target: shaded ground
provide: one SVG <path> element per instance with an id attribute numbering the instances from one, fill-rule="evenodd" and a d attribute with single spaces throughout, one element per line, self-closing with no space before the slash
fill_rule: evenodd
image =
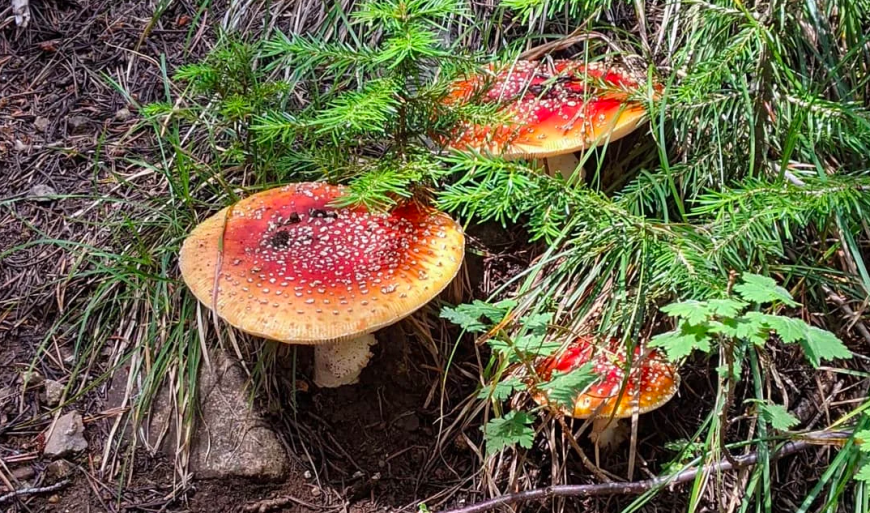
<path id="1" fill-rule="evenodd" d="M 138 114 L 112 82 L 141 104 L 165 98 L 161 58 L 170 69 L 207 52 L 223 7 L 216 1 L 203 15 L 196 4 L 175 1 L 155 22 L 153 6 L 139 1 L 33 1 L 31 27 L 19 29 L 8 19 L 0 19 L 0 170 L 2 198 L 18 200 L 0 207 L 0 457 L 16 480 L 13 488 L 50 486 L 54 482 L 40 453 L 50 419 L 38 386 L 23 393 L 20 380 L 41 343 L 48 348 L 35 369 L 45 378 L 64 382 L 73 364 L 70 340 L 48 334 L 51 323 L 87 289 L 69 289 L 63 278 L 78 262 L 60 245 L 31 244 L 43 239 L 72 240 L 87 244 L 104 244 L 106 235 L 96 223 L 111 208 L 88 199 L 97 194 L 132 194 L 116 180 L 142 171 L 134 159 L 153 150 L 153 140 L 133 130 Z M 439 440 L 439 430 L 457 416 L 460 399 L 475 391 L 479 361 L 468 343 L 457 354 L 444 393 L 452 399 L 442 411 L 441 366 L 457 335 L 423 316 L 385 332 L 359 385 L 332 391 L 303 391 L 278 397 L 268 419 L 294 452 L 292 474 L 282 483 L 266 483 L 241 480 L 196 481 L 182 490 L 168 457 L 138 452 L 133 480 L 121 489 L 99 472 L 105 437 L 117 412 L 105 410 L 105 387 L 83 391 L 74 406 L 84 413 L 89 452 L 77 458 L 67 486 L 13 503 L 11 511 L 235 511 L 256 504 L 285 511 L 376 511 L 413 508 L 423 499 L 456 505 L 479 498 L 471 489 L 481 431 L 476 424 L 448 431 L 449 437 Z M 644 418 L 640 425 L 640 474 L 656 474 L 672 454 L 662 448 L 666 441 L 691 437 L 713 399 L 712 363 L 699 361 L 685 377 L 680 399 Z M 475 295 L 482 298 L 506 278 L 527 267 L 532 252 L 500 230 L 488 226 L 472 230 L 472 247 L 480 256 L 469 257 L 468 269 Z M 824 452 L 800 456 L 775 466 L 784 498 L 798 497 L 830 456 Z M 817 401 L 814 394 L 800 391 L 825 388 L 808 377 L 790 354 L 774 355 L 791 370 L 784 373 L 794 404 Z M 566 510 L 608 510 L 629 504 L 630 499 L 566 501 Z M 523 477 L 546 486 L 551 465 L 545 449 L 529 452 L 541 474 Z M 627 449 L 605 456 L 605 466 L 616 473 L 625 472 Z M 573 461 L 566 471 L 573 482 L 594 482 L 582 466 Z M 681 506 L 681 493 L 665 493 L 659 505 L 665 511 Z M 305 376 L 310 354 L 299 353 L 300 374 Z M 26 198 L 45 194 L 61 196 L 54 199 Z M 184 491 L 183 499 L 169 500 L 171 494 Z M 7 255 L 6 249 L 26 245 Z M 807 421 L 819 410 L 812 407 Z M 747 429 L 740 422 L 731 429 Z"/>

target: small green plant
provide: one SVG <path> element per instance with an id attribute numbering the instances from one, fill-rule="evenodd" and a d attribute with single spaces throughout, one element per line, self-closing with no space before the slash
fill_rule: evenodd
<path id="1" fill-rule="evenodd" d="M 672 360 L 681 360 L 696 350 L 710 352 L 716 340 L 742 339 L 763 347 L 774 333 L 785 344 L 799 343 L 809 361 L 814 367 L 818 367 L 822 359 L 851 358 L 852 354 L 834 334 L 808 324 L 801 319 L 757 311 L 763 305 L 794 307 L 798 306 L 788 291 L 768 277 L 746 273 L 742 277 L 742 282 L 733 286 L 737 297 L 699 301 L 693 300 L 675 303 L 662 307 L 661 311 L 679 320 L 676 329 L 653 337 L 650 346 L 663 348 Z"/>
<path id="2" fill-rule="evenodd" d="M 511 336 L 507 330 L 497 330 L 486 338 L 488 346 L 499 359 L 500 363 L 493 379 L 479 391 L 477 397 L 498 404 L 506 400 L 515 392 L 528 390 L 546 393 L 549 399 L 548 407 L 567 407 L 573 404 L 573 399 L 597 378 L 590 364 L 566 373 L 556 371 L 545 380 L 536 372 L 535 363 L 539 358 L 550 356 L 562 345 L 548 336 L 553 314 L 547 313 L 524 317 L 518 323 L 519 331 Z M 494 454 L 505 448 L 517 445 L 527 449 L 531 447 L 536 433 L 532 427 L 534 419 L 528 412 L 515 410 L 493 419 L 480 428 L 484 431 L 486 454 Z M 492 304 L 481 301 L 441 309 L 441 316 L 457 324 L 469 333 L 481 333 L 490 330 L 502 320 L 516 304 L 512 299 Z M 524 370 L 524 379 L 506 373 L 508 368 L 519 364 Z"/>
<path id="3" fill-rule="evenodd" d="M 854 438 L 858 445 L 859 451 L 865 455 L 863 464 L 859 471 L 855 474 L 855 479 L 865 482 L 870 482 L 870 430 L 862 430 L 854 433 Z"/>

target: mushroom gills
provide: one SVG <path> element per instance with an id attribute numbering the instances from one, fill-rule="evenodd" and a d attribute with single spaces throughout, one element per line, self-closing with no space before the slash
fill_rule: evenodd
<path id="1" fill-rule="evenodd" d="M 378 343 L 373 334 L 368 334 L 345 341 L 315 345 L 315 364 L 314 381 L 316 385 L 322 388 L 333 388 L 358 382 L 362 369 L 366 366 L 373 355 L 369 348 Z"/>

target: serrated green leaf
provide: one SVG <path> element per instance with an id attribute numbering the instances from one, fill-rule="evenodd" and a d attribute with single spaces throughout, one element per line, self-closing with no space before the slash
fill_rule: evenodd
<path id="1" fill-rule="evenodd" d="M 870 430 L 862 430 L 854 433 L 854 439 L 856 440 L 858 448 L 862 452 L 870 452 Z"/>
<path id="2" fill-rule="evenodd" d="M 736 317 L 742 310 L 748 306 L 745 302 L 734 299 L 714 299 L 707 301 L 708 311 L 718 316 L 728 318 Z"/>
<path id="3" fill-rule="evenodd" d="M 734 319 L 724 319 L 721 321 L 710 321 L 707 325 L 710 332 L 725 336 L 731 338 L 737 338 L 750 341 L 759 346 L 763 346 L 767 340 L 767 334 L 766 327 L 763 322 L 757 319 L 745 316 Z"/>
<path id="4" fill-rule="evenodd" d="M 548 327 L 552 321 L 553 315 L 552 311 L 545 313 L 537 313 L 523 318 L 521 322 L 525 328 L 535 334 L 545 334 Z"/>
<path id="5" fill-rule="evenodd" d="M 481 311 L 481 315 L 493 323 L 501 322 L 506 314 L 517 305 L 517 301 L 513 300 L 503 300 L 494 304 L 490 304 L 486 302 L 476 300 L 471 304 Z"/>
<path id="6" fill-rule="evenodd" d="M 523 357 L 527 358 L 534 357 L 548 356 L 561 347 L 560 343 L 552 341 L 545 341 L 544 334 L 527 333 L 517 337 L 512 340 L 494 337 L 487 340 L 487 343 L 491 348 L 495 352 L 501 353 L 508 357 L 511 362 L 519 361 Z"/>
<path id="7" fill-rule="evenodd" d="M 456 307 L 443 307 L 440 313 L 440 317 L 446 319 L 467 331 L 473 333 L 483 332 L 487 329 L 487 325 L 480 321 L 480 315 L 475 315 L 475 313 L 469 309 L 463 307 L 469 305 L 459 305 Z"/>
<path id="8" fill-rule="evenodd" d="M 870 463 L 868 463 L 863 466 L 855 476 L 855 480 L 866 482 L 870 482 Z"/>
<path id="9" fill-rule="evenodd" d="M 801 320 L 787 317 L 761 313 L 759 312 L 748 312 L 745 317 L 762 322 L 768 329 L 773 330 L 782 341 L 789 344 L 796 342 L 804 337 L 804 333 L 807 327 L 806 323 Z"/>
<path id="10" fill-rule="evenodd" d="M 820 365 L 822 359 L 830 360 L 838 358 L 848 359 L 852 357 L 851 351 L 832 333 L 812 326 L 806 325 L 806 329 L 803 338 L 800 342 L 809 361 L 815 368 Z"/>
<path id="11" fill-rule="evenodd" d="M 505 380 L 487 386 L 481 389 L 477 396 L 479 399 L 492 399 L 498 401 L 505 401 L 514 391 L 527 389 L 526 384 L 516 377 L 512 377 Z"/>
<path id="12" fill-rule="evenodd" d="M 796 306 L 800 304 L 795 302 L 789 292 L 781 286 L 777 285 L 776 281 L 769 277 L 748 273 L 742 274 L 742 283 L 735 285 L 734 289 L 744 300 L 758 304 L 774 302 L 780 302 L 789 306 Z"/>
<path id="13" fill-rule="evenodd" d="M 684 319 L 691 324 L 699 324 L 707 320 L 710 314 L 710 309 L 707 302 L 690 300 L 682 302 L 672 303 L 661 308 L 661 311 L 671 316 Z"/>
<path id="14" fill-rule="evenodd" d="M 551 378 L 548 382 L 542 384 L 540 388 L 546 392 L 550 401 L 561 407 L 573 408 L 574 401 L 577 396 L 600 377 L 594 372 L 592 363 L 588 363 L 575 370 L 566 373 L 558 372 L 554 372 Z"/>
<path id="15" fill-rule="evenodd" d="M 766 343 L 768 338 L 764 323 L 756 319 L 742 317 L 735 320 L 736 336 L 741 339 L 747 340 L 758 346 L 762 346 Z"/>
<path id="16" fill-rule="evenodd" d="M 774 331 L 786 343 L 800 342 L 809 361 L 815 367 L 819 366 L 822 359 L 851 358 L 852 354 L 844 344 L 833 333 L 811 326 L 804 321 L 800 319 L 754 312 L 748 312 L 745 317 L 750 318 L 754 321 L 763 323 L 765 327 Z"/>
<path id="17" fill-rule="evenodd" d="M 513 349 L 508 341 L 501 338 L 492 337 L 486 340 L 486 342 L 494 353 L 501 353 L 507 355 L 514 353 Z"/>
<path id="18" fill-rule="evenodd" d="M 495 454 L 506 447 L 510 447 L 517 444 L 526 449 L 531 448 L 534 441 L 534 430 L 530 427 L 534 420 L 528 413 L 521 411 L 511 411 L 503 417 L 493 419 L 481 428 L 484 432 L 486 443 L 486 451 L 487 455 Z"/>
<path id="19" fill-rule="evenodd" d="M 759 411 L 762 417 L 774 428 L 781 431 L 785 431 L 799 424 L 799 420 L 790 413 L 784 406 L 776 404 L 759 404 Z"/>
<path id="20" fill-rule="evenodd" d="M 695 349 L 707 352 L 710 350 L 710 334 L 706 326 L 694 326 L 683 321 L 676 330 L 657 335 L 650 340 L 651 347 L 660 347 L 664 349 L 671 360 L 677 360 L 687 356 Z"/>
<path id="21" fill-rule="evenodd" d="M 514 346 L 516 350 L 528 357 L 533 357 L 548 356 L 561 347 L 562 344 L 558 342 L 545 340 L 545 336 L 542 334 L 529 333 L 521 336 L 514 339 Z"/>
<path id="22" fill-rule="evenodd" d="M 514 300 L 504 300 L 494 304 L 490 304 L 480 300 L 476 300 L 469 304 L 461 304 L 454 307 L 443 307 L 439 317 L 444 318 L 468 331 L 473 333 L 482 332 L 488 329 L 488 324 L 481 321 L 481 318 L 485 318 L 493 324 L 501 321 L 506 313 L 517 304 Z"/>

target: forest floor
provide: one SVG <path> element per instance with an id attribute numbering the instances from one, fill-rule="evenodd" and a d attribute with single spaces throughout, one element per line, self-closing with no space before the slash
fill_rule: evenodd
<path id="1" fill-rule="evenodd" d="M 65 476 L 52 478 L 49 460 L 41 456 L 47 430 L 60 413 L 46 404 L 39 386 L 23 387 L 22 378 L 33 362 L 41 377 L 65 384 L 75 350 L 71 341 L 48 332 L 61 313 L 90 289 L 70 287 L 64 277 L 78 263 L 74 252 L 49 240 L 100 245 L 107 236 L 99 222 L 109 207 L 93 198 L 152 194 L 148 187 L 122 188 L 115 177 L 148 175 L 137 162 L 156 153 L 154 138 L 136 129 L 140 116 L 112 81 L 140 104 L 165 99 L 164 69 L 196 61 L 208 52 L 228 7 L 212 1 L 204 12 L 193 1 L 175 1 L 157 18 L 150 2 L 105 0 L 32 0 L 30 26 L 18 28 L 5 5 L 0 10 L 0 212 L 0 477 L 0 497 L 11 490 L 42 489 L 0 505 L 2 511 L 285 511 L 315 512 L 416 510 L 418 503 L 459 506 L 481 497 L 469 481 L 478 469 L 479 418 L 441 440 L 440 429 L 459 417 L 465 403 L 445 401 L 442 383 L 450 397 L 469 397 L 478 387 L 479 354 L 467 348 L 456 353 L 449 380 L 443 384 L 442 359 L 432 355 L 452 346 L 458 334 L 428 312 L 386 331 L 359 386 L 323 391 L 297 386 L 292 408 L 285 396 L 264 416 L 290 452 L 289 475 L 275 481 L 229 477 L 181 481 L 170 454 L 137 451 L 131 480 L 120 487 L 113 473 L 101 470 L 105 443 L 115 420 L 123 411 L 109 403 L 111 381 L 81 392 L 62 412 L 75 410 L 83 414 L 88 451 L 71 459 L 73 469 Z M 644 419 L 638 435 L 644 478 L 655 474 L 670 455 L 661 447 L 669 440 L 690 437 L 714 396 L 712 363 L 702 361 L 684 376 L 682 397 Z M 527 266 L 533 253 L 504 230 L 472 229 L 466 297 L 485 298 L 501 281 Z M 784 351 L 776 355 L 785 387 L 793 392 L 792 403 L 829 401 L 838 385 L 806 374 L 798 355 Z M 831 455 L 826 449 L 796 457 L 776 468 L 783 491 L 793 487 L 798 498 Z M 619 503 L 592 499 L 570 503 L 568 509 L 607 510 Z M 683 502 L 679 493 L 664 493 L 657 505 L 667 511 Z M 615 473 L 625 469 L 625 452 L 604 461 Z M 105 370 L 114 354 L 109 346 L 93 368 Z M 817 422 L 824 409 L 806 406 L 809 424 Z M 310 355 L 300 354 L 299 369 L 304 377 Z M 440 342 L 426 341 L 426 331 Z"/>
<path id="2" fill-rule="evenodd" d="M 433 459 L 439 413 L 439 373 L 420 368 L 427 351 L 406 331 L 414 328 L 405 322 L 382 336 L 375 357 L 358 386 L 298 395 L 298 414 L 278 411 L 267 420 L 285 440 L 291 453 L 289 473 L 277 482 L 228 476 L 181 485 L 169 454 L 138 451 L 130 481 L 121 487 L 100 466 L 108 433 L 122 409 L 112 407 L 111 380 L 65 405 L 62 412 L 78 411 L 84 418 L 87 452 L 70 459 L 75 470 L 64 476 L 52 475 L 49 459 L 40 457 L 46 434 L 57 416 L 46 402 L 40 382 L 25 388 L 21 378 L 35 361 L 37 374 L 54 382 L 67 383 L 75 347 L 64 337 L 49 337 L 50 351 L 34 358 L 66 304 L 85 290 L 69 290 L 63 276 L 75 263 L 74 254 L 59 246 L 27 243 L 39 240 L 65 240 L 97 245 L 106 241 L 99 222 L 104 213 L 93 198 L 126 195 L 113 177 L 134 175 L 142 170 L 135 159 L 155 157 L 154 138 L 134 129 L 142 118 L 111 82 L 116 82 L 140 105 L 165 98 L 161 58 L 170 70 L 203 57 L 212 46 L 226 6 L 214 1 L 202 14 L 194 3 L 176 2 L 157 19 L 149 2 L 104 0 L 31 2 L 32 20 L 27 28 L 18 28 L 6 9 L 0 25 L 0 173 L 4 200 L 11 200 L 0 213 L 0 251 L 24 245 L 23 249 L 0 259 L 0 456 L 0 474 L 10 481 L 0 482 L 0 496 L 11 490 L 43 489 L 0 505 L 0 511 L 260 511 L 376 511 L 415 508 L 418 501 L 456 485 L 457 477 L 469 474 L 474 458 L 468 447 L 459 447 L 445 458 Z M 308 457 L 298 444 L 301 430 L 314 447 Z M 313 476 L 307 458 L 315 458 L 324 473 Z M 105 369 L 112 355 L 109 347 L 95 367 Z M 152 193 L 146 186 L 135 193 L 145 198 Z M 474 382 L 467 382 L 463 396 L 474 391 Z M 30 199 L 42 195 L 59 195 L 53 200 Z"/>

